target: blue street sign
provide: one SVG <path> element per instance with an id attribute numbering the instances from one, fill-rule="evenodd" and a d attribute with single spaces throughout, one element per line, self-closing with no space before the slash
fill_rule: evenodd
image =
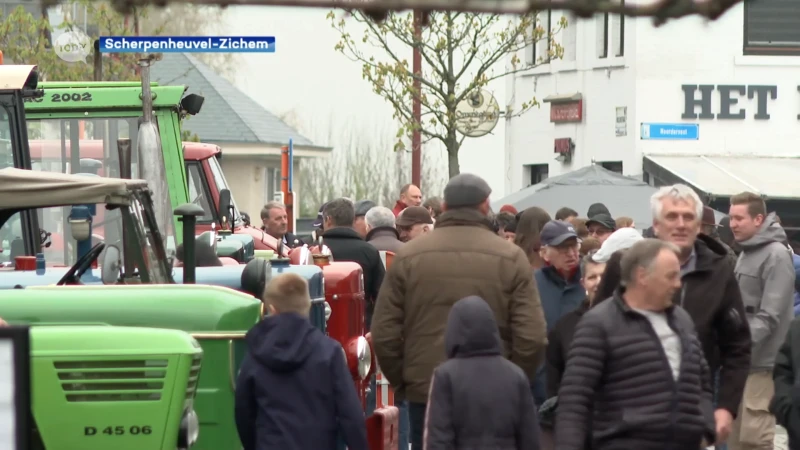
<path id="1" fill-rule="evenodd" d="M 641 123 L 641 140 L 699 140 L 699 124 L 681 124 L 653 123 Z"/>

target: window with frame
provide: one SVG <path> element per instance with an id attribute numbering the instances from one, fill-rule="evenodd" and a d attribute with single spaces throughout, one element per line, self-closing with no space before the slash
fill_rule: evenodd
<path id="1" fill-rule="evenodd" d="M 800 55 L 800 3 L 796 0 L 760 0 L 744 2 L 744 43 L 743 53 L 753 55 Z"/>
<path id="2" fill-rule="evenodd" d="M 611 39 L 613 48 L 614 56 L 619 57 L 624 56 L 625 28 L 625 16 L 621 15 L 615 15 L 611 17 L 611 32 L 612 36 Z M 620 0 L 621 5 L 625 4 L 625 0 Z"/>
<path id="3" fill-rule="evenodd" d="M 549 174 L 549 164 L 534 164 L 530 165 L 524 165 L 525 177 L 528 182 L 528 186 L 537 184 L 542 182 L 548 178 Z"/>
<path id="4" fill-rule="evenodd" d="M 197 218 L 198 223 L 209 223 L 213 221 L 214 217 L 208 192 L 204 182 L 204 178 L 202 173 L 200 164 L 196 163 L 186 163 L 189 193 L 189 198 L 191 202 L 203 208 L 203 216 Z"/>
<path id="5" fill-rule="evenodd" d="M 603 13 L 595 16 L 596 34 L 596 57 L 602 59 L 608 57 L 609 41 L 608 31 L 609 27 L 609 13 Z"/>
<path id="6" fill-rule="evenodd" d="M 618 173 L 623 174 L 623 161 L 605 161 L 597 163 L 607 170 Z"/>
<path id="7" fill-rule="evenodd" d="M 544 31 L 542 35 L 532 46 L 532 64 L 545 64 L 550 62 L 550 57 L 552 33 L 552 10 L 547 10 L 537 13 L 535 27 L 537 28 L 541 27 Z"/>
<path id="8" fill-rule="evenodd" d="M 608 13 L 604 13 L 595 15 L 596 33 L 596 57 L 602 59 L 608 58 L 610 53 L 614 57 L 620 57 L 624 56 L 625 35 L 625 17 L 621 15 L 612 15 Z M 619 4 L 624 5 L 626 0 L 618 0 Z"/>
<path id="9" fill-rule="evenodd" d="M 561 40 L 561 44 L 564 50 L 562 61 L 576 61 L 577 45 L 577 17 L 575 13 L 570 11 L 564 11 L 564 15 L 567 21 L 567 27 L 560 30 Z"/>

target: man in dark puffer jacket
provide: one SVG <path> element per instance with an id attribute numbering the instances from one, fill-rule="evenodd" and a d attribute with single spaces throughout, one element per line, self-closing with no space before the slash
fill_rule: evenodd
<path id="1" fill-rule="evenodd" d="M 558 450 L 583 450 L 587 436 L 591 436 L 593 450 L 631 450 L 698 449 L 715 441 L 715 431 L 709 370 L 689 315 L 681 308 L 672 304 L 673 295 L 680 289 L 679 249 L 670 243 L 653 239 L 645 239 L 633 245 L 621 259 L 621 287 L 613 297 L 588 311 L 577 327 L 559 392 L 556 426 L 556 441 Z"/>

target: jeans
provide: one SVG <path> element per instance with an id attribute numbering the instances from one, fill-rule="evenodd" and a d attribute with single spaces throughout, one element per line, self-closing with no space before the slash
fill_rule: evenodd
<path id="1" fill-rule="evenodd" d="M 410 428 L 410 438 L 411 450 L 422 450 L 425 421 L 425 414 L 427 405 L 423 403 L 408 402 L 408 416 Z"/>
<path id="2" fill-rule="evenodd" d="M 541 406 L 547 398 L 546 385 L 546 381 L 544 371 L 540 371 L 537 375 L 534 380 L 531 384 L 531 389 L 535 404 L 537 408 Z"/>

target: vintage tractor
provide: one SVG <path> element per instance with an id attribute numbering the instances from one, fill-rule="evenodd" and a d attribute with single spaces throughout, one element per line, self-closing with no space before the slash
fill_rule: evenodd
<path id="1" fill-rule="evenodd" d="M 200 424 L 195 409 L 196 397 L 203 353 L 197 341 L 184 331 L 140 327 L 136 328 L 99 325 L 49 325 L 41 323 L 30 328 L 33 414 L 32 450 L 116 449 L 121 450 L 155 449 L 166 450 L 193 448 L 198 439 Z M 13 304 L 2 307 L 7 315 L 16 318 Z M 35 292 L 28 292 L 26 300 L 37 302 Z M 63 311 L 63 306 L 53 306 Z"/>
<path id="2" fill-rule="evenodd" d="M 16 199 L 0 194 L 0 241 L 3 245 L 0 253 L 7 276 L 0 271 L 0 288 L 30 288 L 5 291 L 14 296 L 41 289 L 45 298 L 63 297 L 67 291 L 60 287 L 34 287 L 46 284 L 106 284 L 101 288 L 84 289 L 78 286 L 75 299 L 97 297 L 96 301 L 130 292 L 128 300 L 139 307 L 138 297 L 155 295 L 155 301 L 164 307 L 180 292 L 187 292 L 187 310 L 201 309 L 211 315 L 226 314 L 220 307 L 204 306 L 203 295 L 228 295 L 236 293 L 225 288 L 181 291 L 182 287 L 176 286 L 157 295 L 151 291 L 139 292 L 140 289 L 152 288 L 167 289 L 171 286 L 130 286 L 138 283 L 173 282 L 173 275 L 183 275 L 185 282 L 193 283 L 196 276 L 202 279 L 208 277 L 217 279 L 219 283 L 250 294 L 245 296 L 256 308 L 257 316 L 244 325 L 240 325 L 240 331 L 248 329 L 264 314 L 263 305 L 252 297 L 259 296 L 274 271 L 297 270 L 305 273 L 315 297 L 313 318 L 316 325 L 324 330 L 324 317 L 332 314 L 332 308 L 325 309 L 322 269 L 312 266 L 300 267 L 288 266 L 282 261 L 273 261 L 275 268 L 258 258 L 245 265 L 219 268 L 195 268 L 192 264 L 180 269 L 171 269 L 163 239 L 186 242 L 186 259 L 190 261 L 189 249 L 193 248 L 194 225 L 203 210 L 197 205 L 185 205 L 175 211 L 181 218 L 173 228 L 182 232 L 161 235 L 145 181 L 112 179 L 99 176 L 100 172 L 82 176 L 63 175 L 69 171 L 85 171 L 97 166 L 78 159 L 70 151 L 68 171 L 62 152 L 61 169 L 50 167 L 57 182 L 45 186 L 46 175 L 35 179 L 42 195 L 27 204 L 17 203 L 3 209 L 3 200 L 31 199 L 31 194 Z M 45 119 L 59 114 L 59 105 L 50 104 L 38 109 L 42 102 L 41 91 L 35 91 L 36 81 L 22 79 L 29 87 L 11 93 L 12 100 L 19 100 L 12 119 L 24 124 L 25 112 L 21 107 L 23 100 Z M 373 358 L 368 345 L 355 334 L 355 345 L 350 352 L 349 361 L 363 398 L 365 393 L 362 373 L 369 373 Z M 225 444 L 237 441 L 231 417 L 223 426 L 204 425 L 204 436 L 200 441 L 200 448 L 238 448 Z M 26 150 L 28 142 L 24 137 L 25 129 L 17 124 L 14 129 L 22 131 L 9 147 L 15 167 L 30 167 L 30 152 Z M 92 109 L 90 105 L 83 105 L 66 115 L 75 119 L 60 123 L 69 128 L 70 148 L 80 148 L 80 133 L 85 132 L 87 123 L 78 120 L 82 115 L 77 110 Z M 90 98 L 97 96 L 106 100 L 95 105 L 101 111 L 88 115 L 102 117 L 110 102 L 112 91 L 123 94 L 122 90 L 110 89 L 119 87 L 133 88 L 124 83 L 90 92 Z M 128 140 L 127 148 L 131 149 L 131 123 L 124 134 L 106 122 L 87 127 L 94 132 L 94 126 L 98 126 L 118 137 L 115 142 L 117 149 Z M 72 202 L 64 200 L 70 185 L 92 187 L 88 192 L 106 194 L 104 198 L 70 197 Z M 160 115 L 158 105 L 153 103 L 163 143 L 171 137 L 171 133 L 164 134 L 161 120 L 170 121 L 168 116 L 181 108 L 164 108 Z M 56 250 L 52 242 L 53 230 L 65 237 L 68 229 L 74 238 Z M 150 323 L 160 314 L 154 310 L 141 316 L 139 326 L 164 326 Z M 107 310 L 98 307 L 100 312 L 112 316 L 105 323 L 116 324 L 118 307 L 109 304 Z M 125 101 L 114 110 L 130 108 L 132 116 L 134 99 L 123 96 Z M 114 148 L 107 139 L 104 143 L 104 155 L 112 155 Z M 223 357 L 211 357 L 213 367 L 223 367 Z M 122 155 L 117 174 L 124 177 L 126 164 Z M 204 414 L 200 401 L 197 408 L 202 418 L 205 414 L 213 422 L 215 413 Z M 49 203 L 43 200 L 51 191 L 59 203 Z M 229 349 L 240 348 L 240 340 L 229 340 Z M 99 259 L 102 268 L 99 278 L 93 269 Z M 79 84 L 77 89 L 94 89 L 93 83 Z M 114 164 L 107 164 L 108 172 L 103 175 L 114 175 Z M 70 89 L 64 84 L 52 84 L 54 89 Z M 65 149 L 65 133 L 62 127 L 61 149 Z M 388 430 L 397 429 L 396 414 L 394 424 L 387 425 Z M 103 219 L 95 221 L 99 205 Z M 62 103 L 53 96 L 46 97 L 53 103 Z M 29 66 L 27 76 L 32 77 L 36 72 Z M 5 317 L 4 304 L 0 306 L 0 316 Z M 351 340 L 339 337 L 346 347 Z M 220 402 L 208 402 L 209 409 Z M 159 94 L 166 106 L 170 101 Z M 42 125 L 40 131 L 54 128 Z M 61 311 L 52 304 L 54 314 Z M 129 230 L 128 225 L 134 222 L 138 224 Z M 120 289 L 109 294 L 105 289 Z M 37 172 L 24 171 L 28 177 Z M 170 197 L 178 196 L 170 188 Z M 233 358 L 235 367 L 240 356 Z M 207 388 L 219 391 L 219 386 Z M 72 267 L 53 268 L 53 265 Z M 13 322 L 14 315 L 6 318 Z M 171 91 L 162 92 L 169 97 Z M 70 210 L 61 206 L 74 206 Z M 374 449 L 384 448 L 382 443 Z M 7 175 L 20 176 L 6 171 Z M 356 321 L 363 323 L 363 316 Z M 127 165 L 135 169 L 133 162 Z"/>

